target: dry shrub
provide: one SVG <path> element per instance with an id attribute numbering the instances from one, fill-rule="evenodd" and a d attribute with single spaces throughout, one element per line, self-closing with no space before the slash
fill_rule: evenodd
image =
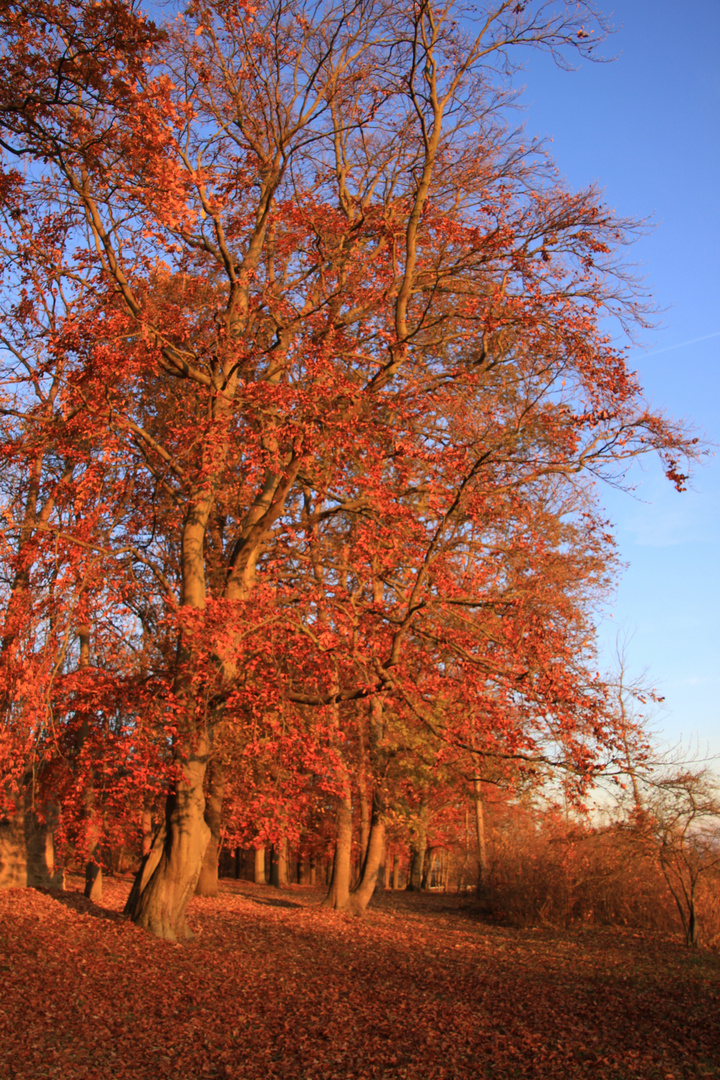
<path id="1" fill-rule="evenodd" d="M 581 923 L 628 926 L 676 934 L 681 927 L 678 913 L 656 858 L 627 826 L 617 825 L 601 828 L 569 823 L 556 813 L 532 814 L 516 807 L 504 820 L 494 822 L 489 834 L 491 867 L 484 900 L 490 913 L 496 918 L 519 925 L 545 924 L 563 926 Z M 720 945 L 720 876 L 708 876 L 702 880 L 697 903 L 704 945 Z"/>

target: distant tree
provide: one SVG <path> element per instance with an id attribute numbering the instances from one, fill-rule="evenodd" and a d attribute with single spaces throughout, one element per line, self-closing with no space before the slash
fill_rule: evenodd
<path id="1" fill-rule="evenodd" d="M 707 768 L 694 770 L 676 770 L 657 782 L 647 800 L 647 829 L 655 844 L 656 856 L 681 918 L 686 944 L 690 947 L 697 947 L 701 940 L 699 914 L 697 906 L 698 888 L 701 878 L 720 868 L 720 787 L 716 776 Z"/>

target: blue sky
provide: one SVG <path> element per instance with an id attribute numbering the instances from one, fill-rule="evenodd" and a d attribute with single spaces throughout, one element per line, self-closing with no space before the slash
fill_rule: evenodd
<path id="1" fill-rule="evenodd" d="M 618 58 L 609 64 L 582 63 L 574 72 L 559 71 L 547 57 L 532 53 L 515 83 L 526 85 L 522 100 L 526 133 L 552 138 L 549 148 L 563 176 L 574 189 L 596 181 L 604 191 L 607 203 L 621 216 L 652 217 L 655 229 L 637 243 L 631 253 L 662 311 L 657 329 L 643 333 L 643 349 L 633 351 L 630 358 L 652 403 L 688 423 L 718 449 L 695 473 L 689 492 L 677 494 L 654 461 L 632 468 L 635 497 L 605 488 L 600 495 L 616 530 L 621 556 L 628 565 L 600 634 L 605 658 L 609 663 L 617 630 L 633 636 L 626 650 L 632 674 L 646 673 L 667 700 L 654 725 L 667 741 L 696 742 L 720 756 L 720 337 L 720 64 L 716 53 L 720 39 L 720 2 L 711 0 L 618 0 L 613 7 L 599 3 L 617 30 L 603 51 Z"/>

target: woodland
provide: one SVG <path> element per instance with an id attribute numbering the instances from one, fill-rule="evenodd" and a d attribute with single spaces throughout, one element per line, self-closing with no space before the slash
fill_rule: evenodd
<path id="1" fill-rule="evenodd" d="M 687 1026 L 635 1069 L 632 1038 L 605 1076 L 719 1075 L 697 996 L 717 994 L 714 954 L 677 950 L 667 935 L 693 946 L 720 942 L 718 791 L 702 766 L 659 760 L 645 721 L 654 694 L 622 673 L 600 673 L 594 627 L 618 573 L 618 554 L 601 504 L 602 483 L 621 484 L 632 459 L 652 454 L 680 492 L 701 449 L 691 433 L 647 403 L 621 343 L 652 318 L 652 303 L 627 268 L 626 249 L 642 225 L 616 217 L 597 190 L 568 191 L 545 151 L 516 128 L 513 75 L 529 49 L 546 50 L 561 66 L 600 55 L 609 27 L 591 1 L 458 4 L 428 0 L 198 0 L 143 9 L 132 0 L 0 0 L 0 307 L 0 771 L 0 902 L 8 978 L 21 986 L 34 950 L 72 994 L 43 1006 L 57 1031 L 71 1000 L 86 1026 L 84 1065 L 71 1046 L 17 1030 L 18 1075 L 125 1075 L 92 1018 L 133 1033 L 133 1076 L 327 1076 L 569 1075 L 591 1075 L 610 1046 L 594 1034 L 578 1058 L 580 1020 L 599 986 L 611 985 L 619 1032 L 632 994 L 660 1034 L 677 1008 Z M 189 1051 L 141 1048 L 183 995 Z M 399 1002 L 422 1026 L 426 1067 L 409 1066 Z M 388 1008 L 382 1053 L 364 1030 L 379 994 Z M 355 1018 L 320 1046 L 327 1011 L 343 1008 Z M 232 1039 L 255 1046 L 242 1074 L 233 1072 Z M 534 1000 L 548 963 L 558 979 L 549 1003 Z M 478 1050 L 482 1024 L 495 1031 L 492 1053 Z M 599 784 L 606 793 L 603 813 L 587 813 Z M 262 1015 L 268 993 L 279 1002 L 272 1025 Z M 435 971 L 432 1007 L 423 998 L 427 969 Z M 625 955 L 632 992 L 616 981 Z M 539 1010 L 516 1038 L 525 1007 Z"/>

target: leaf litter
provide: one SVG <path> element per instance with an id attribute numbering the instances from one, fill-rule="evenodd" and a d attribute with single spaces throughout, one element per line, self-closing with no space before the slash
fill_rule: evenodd
<path id="1" fill-rule="evenodd" d="M 590 927 L 572 931 L 511 928 L 482 922 L 466 898 L 387 893 L 361 921 L 320 908 L 321 892 L 300 887 L 281 890 L 222 880 L 219 898 L 193 900 L 189 915 L 196 939 L 180 945 L 157 941 L 121 917 L 130 881 L 109 878 L 100 907 L 83 898 L 79 884 L 63 893 L 24 889 L 0 891 L 0 1080 L 203 1080 L 413 1080 L 601 1078 L 605 1080 L 681 1080 L 720 1076 L 720 956 L 711 952 L 693 952 L 661 936 Z"/>

